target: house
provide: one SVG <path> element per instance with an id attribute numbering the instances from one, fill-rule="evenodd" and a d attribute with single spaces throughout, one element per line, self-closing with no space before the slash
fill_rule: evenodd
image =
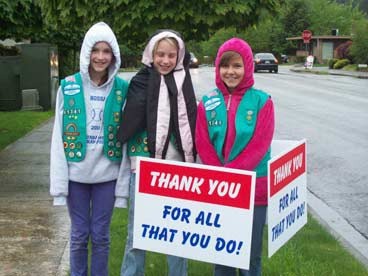
<path id="1" fill-rule="evenodd" d="M 342 44 L 353 39 L 349 36 L 327 35 L 313 36 L 313 34 L 310 40 L 310 43 L 304 43 L 302 36 L 296 37 L 292 37 L 286 38 L 286 40 L 295 41 L 297 49 L 296 54 L 297 57 L 302 56 L 307 56 L 310 54 L 316 57 L 319 63 L 324 63 L 328 60 L 333 58 L 337 58 L 336 48 Z"/>

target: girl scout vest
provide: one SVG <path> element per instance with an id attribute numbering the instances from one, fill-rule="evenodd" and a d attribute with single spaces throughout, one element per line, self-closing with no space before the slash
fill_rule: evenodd
<path id="1" fill-rule="evenodd" d="M 63 133 L 64 151 L 68 162 L 80 162 L 85 158 L 87 145 L 86 112 L 82 81 L 80 73 L 75 74 L 61 81 L 61 86 L 64 97 L 63 128 Z M 120 123 L 122 106 L 126 99 L 127 89 L 127 82 L 115 76 L 112 90 L 106 100 L 103 117 L 104 143 L 104 153 L 106 157 L 112 161 L 120 161 L 122 157 L 122 148 L 121 143 L 117 140 L 116 136 Z"/>
<path id="2" fill-rule="evenodd" d="M 269 97 L 270 96 L 262 91 L 251 88 L 244 95 L 237 109 L 235 121 L 236 135 L 234 143 L 230 153 L 228 162 L 234 160 L 242 151 L 246 146 L 253 135 L 255 129 L 258 112 L 263 106 Z M 217 89 L 204 96 L 202 100 L 206 111 L 207 124 L 210 138 L 213 144 L 218 156 L 223 163 L 225 163 L 222 151 L 225 139 L 227 127 L 227 112 L 224 98 L 220 90 Z M 267 162 L 270 158 L 270 147 L 267 152 L 255 170 L 258 177 L 267 175 Z"/>

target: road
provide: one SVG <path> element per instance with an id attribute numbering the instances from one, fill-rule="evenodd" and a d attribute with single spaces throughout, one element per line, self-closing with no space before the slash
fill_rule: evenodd
<path id="1" fill-rule="evenodd" d="M 266 91 L 271 94 L 275 105 L 276 124 L 275 139 L 298 140 L 306 137 L 308 148 L 308 188 L 313 194 L 335 210 L 343 217 L 359 232 L 368 240 L 368 155 L 368 95 L 367 91 L 368 80 L 342 76 L 303 74 L 291 72 L 288 67 L 280 66 L 279 74 L 261 73 L 255 73 L 255 87 Z M 196 91 L 209 91 L 213 85 L 214 77 L 213 68 L 202 68 L 196 71 L 192 70 L 191 74 Z"/>
<path id="2" fill-rule="evenodd" d="M 291 72 L 288 66 L 279 66 L 279 74 L 261 73 L 255 73 L 255 87 L 271 93 L 275 105 L 276 125 L 274 139 L 297 140 L 307 138 L 308 166 L 308 188 L 311 193 L 342 216 L 350 225 L 364 237 L 368 240 L 368 155 L 368 95 L 367 91 L 368 80 L 343 76 L 304 74 Z M 191 74 L 197 98 L 200 99 L 203 94 L 214 87 L 214 67 L 202 67 L 197 69 L 191 69 Z M 130 78 L 133 74 L 122 77 Z"/>

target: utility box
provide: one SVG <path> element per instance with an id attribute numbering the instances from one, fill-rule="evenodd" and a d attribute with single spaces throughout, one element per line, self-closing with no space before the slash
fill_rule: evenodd
<path id="1" fill-rule="evenodd" d="M 0 111 L 20 110 L 22 103 L 20 92 L 20 82 L 21 60 L 21 56 L 0 56 Z"/>
<path id="2" fill-rule="evenodd" d="M 46 43 L 34 43 L 30 44 L 20 44 L 22 62 L 20 78 L 20 91 L 34 89 L 38 91 L 39 100 L 39 104 L 45 111 L 55 107 L 55 103 L 56 95 L 59 84 L 58 61 L 58 54 L 57 47 Z"/>

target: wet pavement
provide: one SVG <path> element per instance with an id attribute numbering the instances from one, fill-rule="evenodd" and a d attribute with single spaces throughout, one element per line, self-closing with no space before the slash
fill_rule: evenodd
<path id="1" fill-rule="evenodd" d="M 50 142 L 53 118 L 0 152 L 0 272 L 0 276 L 41 275 L 63 275 L 61 263 L 68 240 L 69 220 L 66 207 L 53 207 L 51 198 L 49 194 L 49 156 Z"/>

